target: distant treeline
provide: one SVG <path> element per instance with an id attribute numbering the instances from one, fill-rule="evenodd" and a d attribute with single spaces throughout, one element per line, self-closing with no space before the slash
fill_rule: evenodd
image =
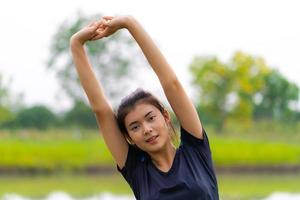
<path id="1" fill-rule="evenodd" d="M 215 127 L 218 132 L 222 132 L 226 124 L 249 125 L 249 127 L 256 121 L 272 121 L 277 124 L 285 124 L 297 123 L 300 121 L 299 100 L 299 89 L 297 85 L 289 81 L 278 71 L 267 66 L 261 58 L 257 58 L 238 51 L 227 64 L 223 63 L 214 57 L 196 57 L 189 67 L 193 80 L 192 87 L 194 87 L 196 96 L 193 97 L 200 118 L 203 123 L 212 127 Z M 50 127 L 60 127 L 65 128 L 75 126 L 86 128 L 97 128 L 97 124 L 95 116 L 90 106 L 82 100 L 78 98 L 74 98 L 73 102 L 73 107 L 63 113 L 55 114 L 49 107 L 42 105 L 37 105 L 30 107 L 24 106 L 16 110 L 13 105 L 8 106 L 0 105 L 0 128 L 31 128 L 44 129 Z M 3 88 L 1 94 L 1 84 L 0 87 L 0 101 L 6 96 Z M 170 112 L 175 126 L 178 126 L 174 113 Z"/>
<path id="2" fill-rule="evenodd" d="M 46 129 L 52 127 L 63 128 L 67 128 L 72 126 L 76 126 L 84 128 L 97 128 L 97 125 L 95 117 L 92 111 L 89 106 L 82 102 L 76 102 L 72 108 L 63 113 L 57 114 L 50 109 L 46 106 L 42 105 L 37 105 L 30 107 L 26 107 L 19 110 L 18 112 L 14 113 L 6 111 L 7 116 L 7 120 L 3 120 L 0 124 L 0 128 L 18 129 L 21 128 L 29 128 Z"/>
<path id="3" fill-rule="evenodd" d="M 226 63 L 213 56 L 195 56 L 188 67 L 192 80 L 192 85 L 194 93 L 192 97 L 202 122 L 214 127 L 221 132 L 227 123 L 250 124 L 258 120 L 274 121 L 278 123 L 294 123 L 300 121 L 299 100 L 299 87 L 294 83 L 288 80 L 283 74 L 266 64 L 263 58 L 238 51 Z M 57 28 L 57 32 L 52 39 L 47 68 L 55 73 L 61 87 L 61 91 L 73 101 L 74 107 L 58 116 L 45 106 L 41 105 L 16 109 L 15 98 L 9 97 L 9 89 L 3 82 L 0 73 L 0 128 L 18 128 L 35 127 L 41 129 L 51 126 L 68 127 L 72 125 L 93 128 L 98 127 L 92 109 L 86 103 L 86 98 L 79 81 L 69 50 L 69 40 L 72 35 L 91 20 L 100 18 L 102 16 L 84 16 L 80 15 L 73 21 L 66 20 Z M 107 95 L 113 103 L 128 93 L 129 84 L 142 86 L 143 82 L 138 84 L 136 79 L 139 68 L 146 68 L 147 63 L 140 62 L 139 58 L 143 57 L 141 53 L 137 54 L 132 38 L 120 31 L 118 34 L 105 40 L 86 44 L 87 51 L 95 73 L 99 77 Z M 155 73 L 149 70 L 143 72 L 143 77 L 148 77 L 146 73 Z"/>

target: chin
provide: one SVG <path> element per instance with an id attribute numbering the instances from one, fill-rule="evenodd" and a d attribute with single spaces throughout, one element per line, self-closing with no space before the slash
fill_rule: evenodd
<path id="1" fill-rule="evenodd" d="M 156 153 L 161 151 L 167 146 L 167 142 L 159 141 L 158 143 L 152 146 L 152 145 L 147 146 L 145 147 L 145 151 L 153 153 Z"/>

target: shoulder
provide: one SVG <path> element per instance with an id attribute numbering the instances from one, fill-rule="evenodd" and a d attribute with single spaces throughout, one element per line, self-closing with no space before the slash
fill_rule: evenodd
<path id="1" fill-rule="evenodd" d="M 208 135 L 207 134 L 204 128 L 202 126 L 202 130 L 203 138 L 199 139 L 201 138 L 196 137 L 184 128 L 181 125 L 180 127 L 180 146 L 184 146 L 183 147 L 196 149 L 202 153 L 200 154 L 211 154 L 211 152 Z"/>
<path id="2" fill-rule="evenodd" d="M 208 138 L 207 135 L 203 127 L 201 127 L 202 130 L 201 131 L 202 137 L 198 137 L 196 136 L 181 125 L 180 126 L 180 135 L 181 143 L 184 144 L 186 142 L 196 143 L 200 143 L 200 144 L 204 142 L 209 139 Z"/>
<path id="3" fill-rule="evenodd" d="M 134 170 L 134 169 L 138 164 L 139 163 L 144 161 L 145 157 L 145 152 L 140 149 L 135 145 L 129 145 L 128 151 L 125 163 L 126 164 L 122 167 L 117 166 L 118 171 L 122 173 L 125 173 L 125 171 L 129 171 Z"/>

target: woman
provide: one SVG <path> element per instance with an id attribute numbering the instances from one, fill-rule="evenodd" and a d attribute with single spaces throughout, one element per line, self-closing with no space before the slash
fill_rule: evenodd
<path id="1" fill-rule="evenodd" d="M 135 18 L 131 16 L 105 16 L 100 20 L 90 24 L 73 35 L 70 40 L 71 51 L 81 83 L 86 93 L 97 120 L 102 135 L 117 165 L 117 170 L 121 173 L 132 189 L 137 200 L 175 200 L 188 199 L 214 200 L 219 199 L 218 194 L 217 180 L 214 171 L 208 139 L 198 116 L 195 108 L 171 67 L 153 41 Z M 172 143 L 172 127 L 169 113 L 151 93 L 139 89 L 123 99 L 116 115 L 104 94 L 103 89 L 97 80 L 84 50 L 85 41 L 94 41 L 111 35 L 120 29 L 127 29 L 136 41 L 159 79 L 165 94 L 180 124 L 181 142 L 178 149 Z"/>

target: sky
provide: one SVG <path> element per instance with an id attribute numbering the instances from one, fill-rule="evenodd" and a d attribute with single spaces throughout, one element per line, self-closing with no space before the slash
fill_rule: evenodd
<path id="1" fill-rule="evenodd" d="M 209 55 L 216 56 L 226 63 L 236 51 L 240 50 L 255 56 L 262 56 L 268 65 L 278 70 L 289 80 L 300 86 L 300 68 L 299 64 L 300 42 L 300 1 L 294 0 L 196 0 L 192 1 L 160 0 L 145 1 L 141 0 L 111 0 L 107 1 L 99 0 L 74 0 L 70 1 L 52 0 L 43 1 L 33 0 L 22 1 L 12 0 L 0 3 L 0 72 L 4 77 L 4 81 L 8 81 L 12 78 L 10 86 L 13 93 L 24 93 L 24 100 L 27 105 L 44 104 L 57 111 L 67 109 L 71 104 L 67 97 L 62 94 L 59 83 L 53 72 L 46 70 L 46 63 L 50 53 L 49 49 L 52 38 L 58 27 L 65 20 L 74 19 L 79 10 L 87 15 L 99 14 L 110 15 L 118 15 L 129 14 L 133 16 L 139 21 L 154 40 L 173 68 L 190 96 L 193 95 L 189 85 L 191 78 L 187 68 L 194 56 L 205 56 Z M 159 97 L 163 93 L 160 89 L 152 89 L 160 92 Z M 154 87 L 160 87 L 155 79 L 156 83 Z"/>

